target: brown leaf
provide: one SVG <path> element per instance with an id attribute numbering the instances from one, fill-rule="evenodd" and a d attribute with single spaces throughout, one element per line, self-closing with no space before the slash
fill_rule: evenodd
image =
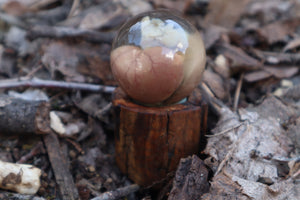
<path id="1" fill-rule="evenodd" d="M 245 8 L 250 1 L 251 0 L 226 0 L 228 1 L 220 0 L 211 0 L 209 6 L 208 10 L 210 10 L 210 12 L 206 15 L 205 20 L 206 24 L 213 24 L 225 27 L 229 29 L 233 28 L 240 18 L 243 13 Z"/>
<path id="2" fill-rule="evenodd" d="M 212 47 L 220 38 L 222 34 L 228 32 L 226 29 L 220 26 L 212 25 L 210 24 L 205 27 L 205 28 L 203 36 L 203 40 L 205 45 L 205 48 L 208 49 Z"/>
<path id="3" fill-rule="evenodd" d="M 279 79 L 292 77 L 294 75 L 299 71 L 299 68 L 295 66 L 296 67 L 290 66 L 264 66 L 263 70 L 256 71 L 247 73 L 244 78 L 248 82 L 256 82 L 270 77 L 273 76 Z"/>
<path id="4" fill-rule="evenodd" d="M 212 179 L 211 186 L 209 191 L 210 192 L 203 195 L 202 195 L 201 199 L 204 200 L 214 200 L 218 199 L 227 200 L 237 199 L 242 200 L 251 200 L 248 197 L 240 193 L 241 188 L 238 184 L 231 180 L 231 178 L 223 174 L 220 174 Z"/>
<path id="5" fill-rule="evenodd" d="M 99 29 L 105 27 L 109 27 L 107 26 L 113 27 L 126 21 L 126 20 L 129 16 L 129 15 L 123 7 L 119 4 L 112 1 L 108 1 L 103 5 L 102 5 L 89 9 L 89 11 L 82 20 L 79 26 L 79 28 L 86 29 Z"/>
<path id="6" fill-rule="evenodd" d="M 269 64 L 282 64 L 295 65 L 300 63 L 300 54 L 296 53 L 289 53 L 275 52 L 271 52 L 263 51 L 256 49 L 252 49 L 251 52 L 253 54 L 264 62 L 264 63 Z"/>
<path id="7" fill-rule="evenodd" d="M 113 77 L 110 70 L 109 57 L 110 47 L 104 44 L 99 46 L 84 42 L 72 44 L 66 42 L 58 41 L 52 41 L 50 45 L 44 45 L 43 49 L 44 53 L 42 60 L 43 64 L 49 68 L 53 76 L 57 70 L 64 75 L 67 81 L 72 81 L 83 82 L 87 81 L 85 75 L 93 77 L 99 78 L 106 83 L 113 83 Z"/>
<path id="8" fill-rule="evenodd" d="M 115 0 L 116 2 L 120 2 L 124 7 L 128 9 L 129 13 L 133 16 L 141 13 L 144 12 L 148 11 L 153 10 L 153 8 L 149 1 L 145 0 Z"/>
<path id="9" fill-rule="evenodd" d="M 276 42 L 283 41 L 284 41 L 287 36 L 294 33 L 297 28 L 300 24 L 300 18 L 294 18 L 292 19 L 287 20 L 283 21 L 277 21 L 273 23 L 267 25 L 259 29 L 258 32 L 267 40 L 269 44 L 272 44 Z"/>
<path id="10" fill-rule="evenodd" d="M 272 76 L 272 74 L 268 72 L 263 70 L 259 70 L 259 71 L 250 72 L 245 74 L 244 79 L 248 82 L 255 82 L 268 78 Z"/>
<path id="11" fill-rule="evenodd" d="M 12 15 L 19 16 L 27 12 L 28 10 L 28 8 L 22 3 L 18 1 L 9 1 L 3 5 L 2 6 L 3 11 L 4 11 L 8 14 Z"/>
<path id="12" fill-rule="evenodd" d="M 227 95 L 227 91 L 226 93 L 224 82 L 221 77 L 217 74 L 209 70 L 205 70 L 204 74 L 203 75 L 203 80 L 209 87 L 219 99 L 225 99 Z"/>
<path id="13" fill-rule="evenodd" d="M 299 71 L 299 67 L 295 66 L 265 66 L 264 69 L 265 71 L 269 72 L 274 76 L 279 79 L 292 77 L 294 75 Z"/>
<path id="14" fill-rule="evenodd" d="M 235 68 L 245 68 L 249 70 L 257 69 L 261 68 L 261 64 L 259 61 L 245 53 L 242 49 L 226 43 L 221 43 L 223 44 L 218 44 L 216 47 L 217 52 L 220 54 L 222 54 L 230 60 L 230 66 L 232 69 Z"/>
<path id="15" fill-rule="evenodd" d="M 180 12 L 184 12 L 184 11 L 186 7 L 187 1 L 185 0 L 154 0 L 154 4 L 156 8 L 160 8 L 161 7 L 170 9 L 174 9 L 180 11 Z"/>
<path id="16" fill-rule="evenodd" d="M 295 49 L 299 47 L 300 47 L 300 38 L 296 38 L 292 40 L 287 43 L 287 45 L 283 48 L 283 52 L 289 51 L 290 50 Z"/>

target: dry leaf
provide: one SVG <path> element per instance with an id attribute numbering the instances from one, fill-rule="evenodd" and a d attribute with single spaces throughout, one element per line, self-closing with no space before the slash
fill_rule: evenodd
<path id="1" fill-rule="evenodd" d="M 153 8 L 152 6 L 148 1 L 144 0 L 113 0 L 116 2 L 120 2 L 124 7 L 128 9 L 130 14 L 133 16 L 134 16 L 143 12 L 149 11 L 154 9 Z"/>
<path id="2" fill-rule="evenodd" d="M 81 21 L 79 28 L 86 29 L 99 29 L 103 28 L 116 26 L 116 24 L 120 24 L 124 22 L 125 22 L 129 15 L 120 4 L 115 3 L 112 1 L 108 1 L 103 5 L 91 8 L 84 18 Z"/>
<path id="3" fill-rule="evenodd" d="M 108 83 L 113 83 L 113 78 L 112 74 L 110 70 L 109 60 L 109 56 L 110 48 L 107 48 L 105 44 L 103 45 L 93 45 L 89 43 L 79 43 L 71 44 L 66 42 L 58 41 L 51 41 L 50 45 L 44 45 L 43 49 L 44 53 L 42 57 L 42 61 L 45 66 L 47 66 L 55 79 L 55 72 L 58 71 L 64 75 L 66 81 L 85 82 L 87 81 L 84 75 L 88 75 L 92 77 L 100 78 L 103 82 Z"/>
<path id="4" fill-rule="evenodd" d="M 206 159 L 206 162 L 212 159 L 219 163 L 218 169 L 214 171 L 215 175 L 211 184 L 209 194 L 205 195 L 206 199 L 215 199 L 220 196 L 235 195 L 240 199 L 249 199 L 249 197 L 255 199 L 283 199 L 290 196 L 292 200 L 297 193 L 298 184 L 288 179 L 279 178 L 279 166 L 275 158 L 289 158 L 296 145 L 294 138 L 289 138 L 280 124 L 294 114 L 300 116 L 300 111 L 291 106 L 288 106 L 279 100 L 273 97 L 269 97 L 260 105 L 254 108 L 240 109 L 238 115 L 225 108 L 221 109 L 221 118 L 216 127 L 213 131 L 214 135 L 209 138 L 205 151 L 210 157 Z M 261 178 L 268 178 L 274 184 L 270 186 L 257 182 Z M 228 187 L 236 189 L 233 191 L 227 190 Z"/>
<path id="5" fill-rule="evenodd" d="M 223 44 L 218 44 L 216 47 L 218 54 L 221 54 L 228 58 L 230 62 L 230 65 L 229 65 L 232 70 L 235 70 L 239 68 L 245 68 L 249 70 L 252 70 L 261 68 L 261 64 L 259 61 L 245 53 L 241 48 L 225 43 L 221 43 Z"/>
<path id="6" fill-rule="evenodd" d="M 299 47 L 300 47 L 300 38 L 296 38 L 292 40 L 287 43 L 287 45 L 283 48 L 283 52 L 289 51 L 290 50 L 295 49 Z"/>
<path id="7" fill-rule="evenodd" d="M 172 9 L 182 12 L 184 12 L 185 8 L 186 8 L 186 4 L 187 4 L 185 0 L 154 0 L 154 4 L 156 8 L 160 8 L 161 7 L 165 8 Z"/>
<path id="8" fill-rule="evenodd" d="M 205 20 L 206 24 L 213 24 L 217 25 L 222 26 L 229 29 L 233 28 L 240 18 L 243 13 L 245 8 L 250 1 L 251 0 L 229 0 L 223 1 L 225 0 L 211 0 L 209 4 L 209 8 L 207 9 L 211 11 L 206 15 Z"/>
<path id="9" fill-rule="evenodd" d="M 204 44 L 206 49 L 210 49 L 220 38 L 223 33 L 227 33 L 228 31 L 224 28 L 223 27 L 209 24 L 209 25 L 206 26 L 203 34 L 203 38 Z"/>
<path id="10" fill-rule="evenodd" d="M 274 76 L 277 78 L 281 79 L 284 78 L 288 78 L 294 76 L 299 71 L 299 67 L 295 66 L 265 66 L 264 69 L 265 71 L 269 72 Z"/>
<path id="11" fill-rule="evenodd" d="M 258 32 L 267 40 L 269 44 L 272 44 L 276 42 L 283 41 L 285 40 L 287 36 L 294 33 L 297 28 L 300 24 L 300 18 L 293 18 L 295 19 L 290 19 L 283 21 L 277 21 L 268 25 L 265 26 L 259 29 Z"/>
<path id="12" fill-rule="evenodd" d="M 225 99 L 227 95 L 227 91 L 225 90 L 225 86 L 224 82 L 221 77 L 217 74 L 209 70 L 205 70 L 203 76 L 203 80 L 209 87 L 219 99 Z"/>
<path id="13" fill-rule="evenodd" d="M 264 70 L 257 70 L 259 71 L 250 72 L 246 73 L 244 77 L 244 79 L 248 82 L 255 82 L 268 78 L 272 76 L 272 74 Z"/>
<path id="14" fill-rule="evenodd" d="M 176 172 L 175 178 L 173 182 L 173 187 L 168 198 L 168 200 L 178 200 L 187 199 L 191 200 L 196 199 L 200 199 L 202 194 L 207 192 L 209 188 L 208 179 L 207 181 L 208 175 L 208 171 L 204 164 L 202 160 L 195 155 L 191 156 L 193 157 L 189 156 L 188 158 L 182 158 L 180 161 L 178 168 Z"/>

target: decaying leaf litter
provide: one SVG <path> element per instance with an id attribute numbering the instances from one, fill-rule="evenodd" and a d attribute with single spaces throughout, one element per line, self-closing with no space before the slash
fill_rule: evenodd
<path id="1" fill-rule="evenodd" d="M 3 188 L 0 193 L 0 199 L 115 199 L 120 198 L 139 199 L 297 199 L 300 195 L 299 175 L 300 171 L 299 159 L 300 139 L 299 115 L 300 13 L 300 2 L 296 0 L 285 1 L 281 0 L 245 0 L 173 1 L 169 0 L 159 1 L 125 0 L 103 1 L 99 0 L 89 1 L 68 0 L 64 1 L 51 0 L 39 1 L 34 0 L 18 1 L 2 0 L 1 5 L 0 86 L 2 95 L 0 100 L 1 120 L 7 118 L 7 110 L 11 107 L 18 110 L 23 107 L 14 107 L 10 102 L 17 102 L 21 105 L 25 99 L 31 109 L 30 115 L 10 116 L 11 119 L 32 117 L 39 131 L 35 130 L 31 124 L 33 134 L 22 128 L 22 121 L 14 121 L 14 125 L 9 127 L 8 123 L 1 123 L 1 136 L 0 160 L 4 162 L 31 164 L 41 169 L 41 186 L 36 194 L 17 194 Z M 207 65 L 203 80 L 196 92 L 208 100 L 211 106 L 209 122 L 210 131 L 206 133 L 207 143 L 199 155 L 182 159 L 174 178 L 161 180 L 165 187 L 159 192 L 154 192 L 150 188 L 139 188 L 122 175 L 115 164 L 113 137 L 114 120 L 112 116 L 111 95 L 113 88 L 107 86 L 117 86 L 110 71 L 109 58 L 112 40 L 117 30 L 128 18 L 141 12 L 160 8 L 169 8 L 177 10 L 198 28 L 203 37 L 207 53 Z M 39 116 L 49 112 L 52 131 L 46 130 Z M 42 113 L 37 109 L 44 100 L 48 102 Z M 19 182 L 18 177 L 26 174 L 20 174 L 14 178 L 5 180 Z M 72 82 L 87 84 L 82 87 Z M 195 103 L 199 96 L 195 95 Z"/>

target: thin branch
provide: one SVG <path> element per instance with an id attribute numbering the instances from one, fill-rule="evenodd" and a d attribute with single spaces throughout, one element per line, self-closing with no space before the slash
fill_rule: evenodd
<path id="1" fill-rule="evenodd" d="M 112 32 L 102 32 L 84 29 L 81 29 L 69 27 L 50 26 L 42 25 L 35 25 L 28 31 L 27 36 L 28 40 L 33 40 L 39 38 L 81 38 L 89 42 L 95 42 L 100 43 L 104 42 L 107 43 L 111 43 L 116 33 Z"/>
<path id="2" fill-rule="evenodd" d="M 221 114 L 221 109 L 226 106 L 218 99 L 217 99 L 211 90 L 207 85 L 206 83 L 202 82 L 200 85 L 201 90 L 208 99 L 208 102 L 213 109 L 214 112 L 219 115 Z"/>
<path id="3" fill-rule="evenodd" d="M 244 77 L 244 73 L 243 72 L 240 76 L 236 89 L 235 94 L 234 100 L 233 111 L 236 112 L 237 110 L 239 100 L 240 96 L 240 94 L 241 90 Z"/>
<path id="4" fill-rule="evenodd" d="M 80 0 L 73 0 L 73 3 L 70 11 L 67 18 L 71 18 L 74 14 L 76 10 L 80 4 Z"/>
<path id="5" fill-rule="evenodd" d="M 238 124 L 228 128 L 218 133 L 216 133 L 212 135 L 204 135 L 207 137 L 214 137 L 222 135 L 229 132 L 230 131 L 231 131 L 239 127 L 245 123 L 243 122 L 242 122 Z"/>
<path id="6" fill-rule="evenodd" d="M 126 186 L 122 188 L 119 188 L 113 191 L 106 192 L 97 197 L 96 197 L 91 200 L 116 200 L 126 196 L 139 190 L 140 187 L 136 184 L 131 184 L 133 185 Z"/>
<path id="7" fill-rule="evenodd" d="M 111 86 L 98 85 L 94 84 L 82 83 L 68 82 L 60 81 L 48 80 L 44 80 L 36 78 L 31 79 L 26 77 L 21 77 L 23 78 L 15 79 L 10 79 L 0 80 L 0 89 L 16 88 L 21 87 L 43 88 L 58 88 L 67 89 L 82 90 L 94 92 L 98 92 L 111 93 L 115 90 L 115 87 Z"/>

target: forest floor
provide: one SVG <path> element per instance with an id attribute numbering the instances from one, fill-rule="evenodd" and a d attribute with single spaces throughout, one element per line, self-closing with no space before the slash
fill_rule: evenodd
<path id="1" fill-rule="evenodd" d="M 115 0 L 111 1 L 99 0 L 82 1 L 78 0 L 0 0 L 0 163 L 0 199 L 115 199 L 137 200 L 164 199 L 174 200 L 187 199 L 299 199 L 300 191 L 300 0 Z M 110 67 L 110 52 L 113 39 L 119 27 L 131 17 L 142 12 L 162 8 L 175 9 L 198 29 L 202 36 L 207 54 L 207 62 L 202 81 L 195 90 L 195 102 L 199 102 L 201 97 L 209 104 L 208 129 L 203 135 L 201 151 L 192 156 L 182 159 L 176 172 L 158 182 L 162 187 L 158 192 L 155 183 L 148 187 L 140 187 L 122 174 L 115 162 L 114 137 L 115 122 L 111 97 L 117 83 L 114 79 Z M 24 194 L 16 187 L 26 175 L 25 171 L 6 173 L 20 164 L 30 164 L 40 169 L 38 178 L 42 181 L 34 194 Z M 12 167 L 4 168 L 5 162 L 13 163 Z"/>

